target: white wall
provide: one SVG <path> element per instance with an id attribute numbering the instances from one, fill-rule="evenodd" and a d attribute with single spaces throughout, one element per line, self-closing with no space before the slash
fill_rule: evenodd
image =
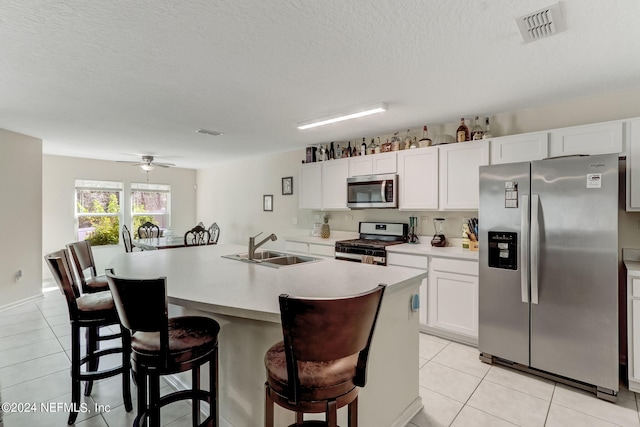
<path id="1" fill-rule="evenodd" d="M 64 248 L 66 244 L 76 241 L 74 209 L 76 179 L 108 180 L 124 182 L 123 199 L 129 200 L 131 182 L 147 182 L 147 176 L 140 168 L 124 163 L 68 157 L 45 155 L 42 159 L 42 176 L 43 180 L 42 197 L 42 222 L 43 226 L 42 241 L 42 252 L 47 253 Z M 197 224 L 195 212 L 196 200 L 195 192 L 196 171 L 191 169 L 173 168 L 157 168 L 148 174 L 149 183 L 171 184 L 171 229 L 176 233 L 183 233 Z M 125 250 L 121 243 L 117 246 L 101 246 L 93 248 L 94 255 L 98 271 L 103 272 L 113 256 Z M 127 210 L 130 206 L 127 202 L 125 206 L 124 224 L 130 224 L 130 216 Z M 42 277 L 46 279 L 52 278 L 48 269 L 45 265 Z"/>
<path id="2" fill-rule="evenodd" d="M 197 217 L 211 220 L 216 220 L 222 229 L 220 241 L 246 244 L 249 236 L 261 231 L 266 233 L 275 232 L 281 237 L 293 233 L 309 233 L 315 222 L 321 222 L 322 212 L 298 209 L 298 190 L 299 165 L 305 156 L 302 148 L 297 151 L 259 158 L 197 171 Z M 591 96 L 514 112 L 497 113 L 492 115 L 492 133 L 496 136 L 564 127 L 640 116 L 640 88 Z M 346 212 L 331 212 L 330 224 L 333 230 L 357 231 L 359 221 L 379 220 L 408 222 L 409 215 L 420 217 L 419 234 L 433 235 L 433 217 L 446 217 L 445 236 L 460 237 L 462 218 L 476 216 L 478 212 L 402 212 L 395 210 L 357 210 Z M 635 213 L 626 215 L 620 222 L 622 240 L 625 246 L 640 247 L 640 230 L 637 225 L 640 215 Z M 429 125 L 431 138 L 440 133 L 454 133 L 457 123 Z M 294 176 L 294 196 L 281 196 L 281 177 Z M 262 194 L 274 194 L 274 212 L 262 212 Z M 414 134 L 421 134 L 422 124 L 416 124 Z M 284 246 L 280 239 L 273 246 Z M 293 225 L 293 218 L 297 218 L 299 224 Z M 343 140 L 354 139 L 349 134 Z M 381 135 L 381 140 L 385 140 L 388 135 Z"/>
<path id="3" fill-rule="evenodd" d="M 0 224 L 4 246 L 0 260 L 0 309 L 34 297 L 41 294 L 42 242 L 41 238 L 42 226 L 42 200 L 41 196 L 42 180 L 42 140 L 0 129 L 0 195 L 2 202 L 0 212 Z M 18 282 L 14 276 L 19 269 L 23 269 L 23 276 Z"/>

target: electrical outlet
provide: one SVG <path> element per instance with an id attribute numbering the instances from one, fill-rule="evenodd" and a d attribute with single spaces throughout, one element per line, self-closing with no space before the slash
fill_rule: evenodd
<path id="1" fill-rule="evenodd" d="M 346 214 L 345 217 L 346 220 L 351 221 L 353 220 L 353 215 L 351 214 Z"/>
<path id="2" fill-rule="evenodd" d="M 20 269 L 16 272 L 15 277 L 16 282 L 19 282 L 23 276 L 23 271 L 24 270 Z"/>
<path id="3" fill-rule="evenodd" d="M 297 225 L 298 223 L 298 219 L 299 218 L 296 217 L 292 218 L 292 223 L 293 225 Z"/>
<path id="4" fill-rule="evenodd" d="M 320 215 L 316 214 L 314 216 L 314 220 L 319 221 L 320 219 Z"/>

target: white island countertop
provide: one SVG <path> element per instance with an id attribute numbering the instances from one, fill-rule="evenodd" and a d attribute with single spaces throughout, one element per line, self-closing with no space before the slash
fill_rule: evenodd
<path id="1" fill-rule="evenodd" d="M 222 314 L 263 321 L 280 322 L 278 295 L 283 294 L 311 297 L 332 297 L 352 295 L 371 289 L 381 283 L 388 286 L 385 294 L 392 295 L 426 276 L 412 269 L 390 266 L 386 267 L 354 263 L 331 259 L 322 259 L 312 262 L 276 268 L 225 258 L 221 256 L 247 252 L 247 247 L 238 245 L 212 245 L 197 247 L 189 247 L 155 251 L 146 251 L 120 254 L 110 262 L 116 275 L 134 278 L 168 277 L 168 300 L 175 304 Z M 177 276 L 187 283 L 176 283 L 171 280 Z"/>
<path id="2" fill-rule="evenodd" d="M 229 254 L 246 253 L 246 246 L 232 245 L 211 245 L 118 254 L 110 263 L 116 275 L 133 278 L 167 277 L 169 301 L 178 315 L 204 315 L 216 319 L 222 326 L 219 337 L 219 388 L 221 425 L 237 427 L 255 427 L 264 423 L 264 355 L 269 347 L 283 338 L 280 323 L 279 294 L 313 297 L 332 297 L 352 295 L 371 289 L 381 283 L 387 285 L 380 310 L 370 354 L 367 383 L 358 396 L 360 425 L 371 427 L 405 426 L 422 407 L 418 382 L 418 315 L 411 303 L 428 272 L 410 268 L 362 264 L 326 258 L 313 262 L 279 268 L 249 263 L 221 257 Z M 276 407 L 276 425 L 290 425 L 295 421 L 294 413 Z M 191 377 L 185 373 L 171 377 L 178 389 L 187 389 Z M 338 416 L 340 425 L 346 425 L 347 409 L 339 409 Z M 208 366 L 201 371 L 201 378 L 207 378 Z"/>

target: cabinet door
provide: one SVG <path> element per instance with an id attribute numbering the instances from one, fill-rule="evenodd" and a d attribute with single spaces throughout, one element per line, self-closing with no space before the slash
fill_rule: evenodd
<path id="1" fill-rule="evenodd" d="M 348 209 L 347 204 L 347 185 L 346 181 L 348 177 L 349 165 L 349 159 L 340 159 L 338 160 L 331 160 L 326 162 L 322 162 L 322 201 L 322 209 Z"/>
<path id="2" fill-rule="evenodd" d="M 399 196 L 399 210 L 434 209 L 438 209 L 438 147 L 429 147 L 403 151 L 397 154 Z"/>
<path id="3" fill-rule="evenodd" d="M 636 299 L 632 299 L 632 323 L 631 327 L 632 333 L 632 342 L 628 343 L 629 347 L 633 350 L 632 355 L 632 371 L 628 373 L 636 382 L 640 380 L 640 300 Z"/>
<path id="4" fill-rule="evenodd" d="M 630 120 L 627 124 L 628 150 L 628 158 L 626 166 L 627 170 L 627 211 L 636 211 L 640 210 L 640 118 Z"/>
<path id="5" fill-rule="evenodd" d="M 494 138 L 490 140 L 491 164 L 496 164 L 518 162 L 540 160 L 548 157 L 549 150 L 548 147 L 548 141 L 549 137 L 547 132 L 538 132 L 519 135 L 509 136 Z"/>
<path id="6" fill-rule="evenodd" d="M 356 157 L 351 157 L 349 160 L 349 177 L 354 176 L 371 175 L 373 172 L 373 167 L 372 156 L 358 156 Z"/>
<path id="7" fill-rule="evenodd" d="M 299 201 L 299 208 L 304 209 L 321 209 L 321 189 L 322 183 L 321 176 L 322 170 L 321 168 L 322 162 L 310 163 L 302 165 L 300 170 Z"/>
<path id="8" fill-rule="evenodd" d="M 372 174 L 391 174 L 396 173 L 397 169 L 396 158 L 396 152 L 389 152 L 377 154 L 372 156 Z"/>
<path id="9" fill-rule="evenodd" d="M 623 122 L 609 122 L 552 130 L 550 134 L 550 157 L 568 155 L 584 154 L 591 155 L 596 154 L 619 153 L 623 152 Z"/>
<path id="10" fill-rule="evenodd" d="M 479 198 L 479 166 L 489 164 L 489 140 L 469 142 L 439 146 L 440 186 L 440 208 L 446 210 L 450 209 L 457 210 L 477 210 Z"/>
<path id="11" fill-rule="evenodd" d="M 478 277 L 435 271 L 429 276 L 428 302 L 429 326 L 472 337 L 477 339 L 478 333 Z"/>

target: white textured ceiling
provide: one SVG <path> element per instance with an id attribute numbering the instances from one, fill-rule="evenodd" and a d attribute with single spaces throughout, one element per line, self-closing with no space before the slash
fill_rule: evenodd
<path id="1" fill-rule="evenodd" d="M 561 0 L 567 30 L 549 38 L 524 45 L 513 19 L 553 4 L 556 0 L 205 0 L 58 0 L 0 0 L 0 127 L 44 139 L 44 153 L 113 160 L 136 160 L 135 154 L 151 154 L 185 168 L 203 168 L 245 156 L 295 150 L 309 144 L 370 136 L 424 123 L 454 123 L 460 116 L 488 115 L 566 99 L 640 86 L 640 3 L 636 0 Z M 305 131 L 298 130 L 295 123 L 379 100 L 389 103 L 386 113 Z M 225 133 L 220 137 L 210 137 L 193 132 L 200 127 Z"/>

